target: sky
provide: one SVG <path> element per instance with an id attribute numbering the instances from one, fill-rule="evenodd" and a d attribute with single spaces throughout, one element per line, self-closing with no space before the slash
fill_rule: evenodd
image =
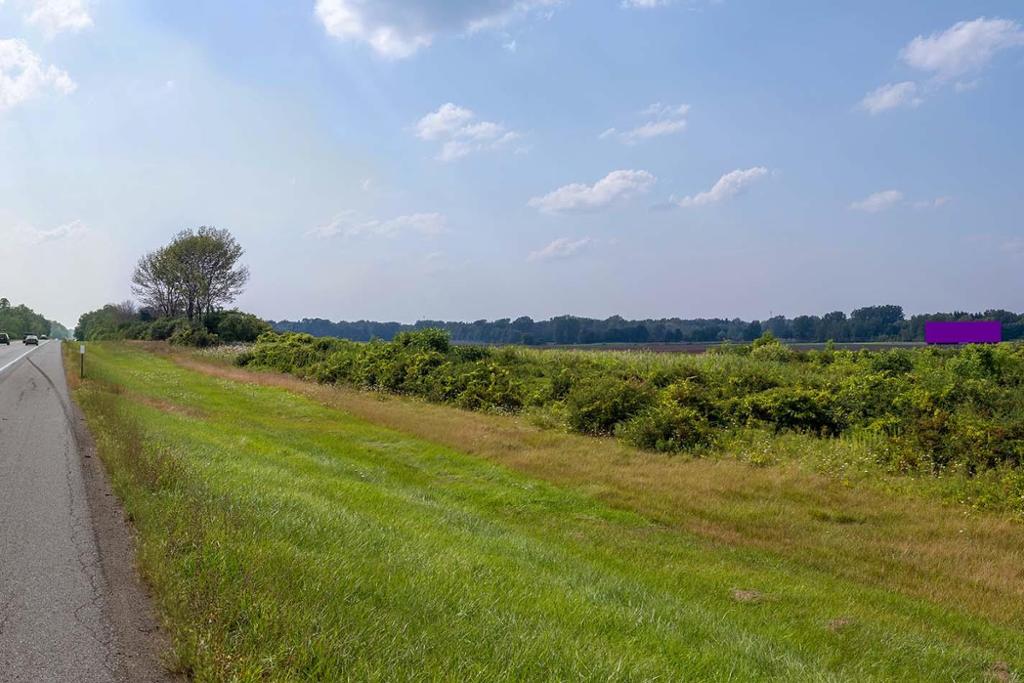
<path id="1" fill-rule="evenodd" d="M 231 230 L 245 248 L 252 279 L 238 306 L 270 319 L 476 320 L 518 316 L 735 317 L 765 319 L 895 302 L 914 312 L 1024 308 L 1024 6 L 1014 1 L 891 0 L 838 3 L 735 0 L 289 0 L 0 0 L 0 294 L 69 325 L 83 312 L 130 297 L 130 276 L 137 259 L 186 228 L 210 225 Z"/>

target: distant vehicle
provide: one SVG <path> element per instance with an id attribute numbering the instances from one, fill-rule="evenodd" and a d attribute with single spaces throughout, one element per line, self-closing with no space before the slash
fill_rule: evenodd
<path id="1" fill-rule="evenodd" d="M 47 340 L 49 339 L 47 335 L 45 334 L 43 334 L 39 336 L 40 341 L 41 340 Z"/>
<path id="2" fill-rule="evenodd" d="M 23 343 L 26 345 L 38 345 L 39 341 L 38 337 L 35 335 L 27 335 L 24 339 Z"/>
<path id="3" fill-rule="evenodd" d="M 10 338 L 8 334 L 4 332 L 0 332 L 0 344 L 6 345 L 10 345 Z"/>

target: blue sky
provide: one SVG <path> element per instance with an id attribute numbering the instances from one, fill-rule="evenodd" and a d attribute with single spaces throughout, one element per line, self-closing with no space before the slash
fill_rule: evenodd
<path id="1" fill-rule="evenodd" d="M 231 229 L 245 246 L 253 278 L 239 305 L 269 318 L 468 319 L 569 314 L 628 317 L 793 315 L 897 302 L 910 312 L 997 307 L 1024 310 L 1024 136 L 1020 123 L 1024 94 L 1024 12 L 1018 2 L 753 2 L 737 0 L 297 0 L 288 3 L 112 0 L 0 0 L 0 293 L 70 324 L 84 311 L 127 297 L 133 262 L 183 228 L 207 224 Z"/>

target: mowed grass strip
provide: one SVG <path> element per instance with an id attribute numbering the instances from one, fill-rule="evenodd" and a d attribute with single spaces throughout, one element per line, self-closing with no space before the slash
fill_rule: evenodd
<path id="1" fill-rule="evenodd" d="M 177 666 L 203 680 L 971 680 L 1018 669 L 1024 661 L 1020 630 L 972 612 L 969 604 L 957 609 L 822 570 L 765 549 L 707 539 L 659 519 L 536 479 L 443 445 L 390 430 L 281 388 L 203 375 L 136 348 L 98 344 L 91 353 L 91 378 L 75 390 L 124 504 L 139 530 L 139 564 L 152 583 L 175 642 Z"/>

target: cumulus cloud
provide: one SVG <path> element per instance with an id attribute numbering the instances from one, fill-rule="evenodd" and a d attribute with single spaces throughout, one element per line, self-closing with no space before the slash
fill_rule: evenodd
<path id="1" fill-rule="evenodd" d="M 432 44 L 438 35 L 448 33 L 466 33 L 504 26 L 516 18 L 559 4 L 561 0 L 316 0 L 315 15 L 329 35 L 341 40 L 366 44 L 379 56 L 389 59 L 403 59 Z"/>
<path id="2" fill-rule="evenodd" d="M 690 109 L 690 105 L 665 105 L 657 103 L 640 112 L 641 116 L 645 118 L 645 122 L 629 130 L 619 131 L 615 128 L 610 128 L 604 131 L 599 137 L 605 139 L 614 137 L 628 144 L 633 144 L 637 142 L 657 137 L 674 134 L 685 130 L 687 123 L 686 117 Z"/>
<path id="3" fill-rule="evenodd" d="M 686 197 L 676 201 L 677 206 L 685 207 L 698 207 L 718 203 L 735 196 L 740 193 L 747 187 L 768 173 L 768 169 L 763 167 L 753 167 L 746 169 L 738 169 L 725 174 L 714 184 L 710 190 Z"/>
<path id="4" fill-rule="evenodd" d="M 657 180 L 651 173 L 641 170 L 615 170 L 592 185 L 575 183 L 561 187 L 545 195 L 529 199 L 529 206 L 544 212 L 552 213 L 597 210 L 646 192 Z"/>
<path id="5" fill-rule="evenodd" d="M 474 152 L 499 149 L 522 137 L 521 134 L 495 122 L 480 120 L 473 111 L 447 102 L 436 111 L 426 115 L 416 125 L 416 136 L 427 141 L 440 141 L 442 145 L 437 157 L 440 161 L 453 161 Z"/>
<path id="6" fill-rule="evenodd" d="M 919 35 L 900 50 L 899 57 L 909 67 L 931 75 L 923 85 L 912 81 L 884 85 L 867 94 L 860 103 L 861 108 L 874 114 L 900 107 L 916 107 L 922 102 L 924 91 L 934 92 L 954 81 L 953 88 L 959 93 L 970 91 L 978 85 L 978 79 L 956 80 L 982 71 L 999 52 L 1015 47 L 1024 46 L 1024 29 L 1016 22 L 1004 19 L 980 17 L 971 21 L 960 21 L 944 31 L 925 36 Z"/>
<path id="7" fill-rule="evenodd" d="M 307 232 L 308 236 L 324 239 L 341 236 L 346 237 L 374 236 L 387 237 L 395 237 L 406 234 L 416 234 L 429 237 L 440 235 L 448 230 L 446 217 L 439 213 L 419 213 L 399 216 L 388 220 L 371 219 L 367 220 L 361 219 L 353 212 L 347 211 L 339 214 L 327 224 L 314 228 Z"/>
<path id="8" fill-rule="evenodd" d="M 917 84 L 911 81 L 883 85 L 865 96 L 861 102 L 861 107 L 872 114 L 876 114 L 899 107 L 915 107 L 921 104 L 923 100 L 919 95 Z"/>
<path id="9" fill-rule="evenodd" d="M 1 39 L 0 44 L 0 112 L 49 93 L 68 94 L 75 90 L 75 84 L 66 72 L 52 65 L 44 65 L 39 56 L 33 52 L 22 39 Z"/>
<path id="10" fill-rule="evenodd" d="M 94 25 L 85 0 L 32 0 L 30 10 L 26 17 L 26 22 L 39 28 L 50 37 L 62 32 L 78 32 Z"/>
<path id="11" fill-rule="evenodd" d="M 891 189 L 874 193 L 862 200 L 851 203 L 849 207 L 852 210 L 861 211 L 869 213 L 877 213 L 891 208 L 897 205 L 903 201 L 904 195 L 901 191 Z"/>
<path id="12" fill-rule="evenodd" d="M 563 237 L 554 240 L 544 247 L 529 254 L 528 260 L 533 261 L 545 261 L 565 259 L 576 255 L 588 247 L 591 242 L 589 237 L 573 240 L 567 237 Z"/>
<path id="13" fill-rule="evenodd" d="M 945 79 L 954 78 L 986 67 L 998 51 L 1024 45 L 1024 31 L 1018 23 L 1010 20 L 980 18 L 970 21 L 961 21 L 941 33 L 935 33 L 927 37 L 918 35 L 900 51 L 900 58 L 911 67 L 925 71 L 932 72 Z"/>

